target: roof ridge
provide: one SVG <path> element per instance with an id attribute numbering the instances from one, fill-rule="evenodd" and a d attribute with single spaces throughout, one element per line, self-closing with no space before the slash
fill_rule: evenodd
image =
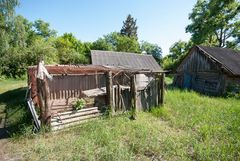
<path id="1" fill-rule="evenodd" d="M 130 54 L 135 55 L 148 56 L 153 56 L 150 54 L 146 54 L 138 53 L 126 52 L 118 51 L 114 51 L 100 50 L 90 50 L 92 54 L 92 51 L 100 52 L 104 52 L 111 53 L 109 52 L 120 54 Z"/>

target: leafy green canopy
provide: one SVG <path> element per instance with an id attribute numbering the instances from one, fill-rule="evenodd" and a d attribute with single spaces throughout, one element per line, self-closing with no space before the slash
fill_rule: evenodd
<path id="1" fill-rule="evenodd" d="M 194 44 L 191 41 L 187 42 L 183 41 L 180 40 L 180 41 L 174 43 L 170 48 L 170 54 L 163 58 L 163 68 L 166 70 L 172 70 L 176 69 L 177 65 L 181 62 L 192 46 Z"/>
<path id="2" fill-rule="evenodd" d="M 189 15 L 189 19 L 193 22 L 186 27 L 186 32 L 192 33 L 192 41 L 196 44 L 204 44 L 212 46 L 227 47 L 235 47 L 239 45 L 240 31 L 240 2 L 237 0 L 198 0 L 192 11 L 193 12 Z"/>
<path id="3" fill-rule="evenodd" d="M 161 47 L 160 47 L 156 44 L 152 44 L 146 41 L 142 41 L 141 44 L 141 50 L 144 54 L 145 53 L 149 55 L 152 55 L 159 63 L 162 58 L 162 51 Z"/>
<path id="4" fill-rule="evenodd" d="M 118 51 L 129 52 L 140 53 L 140 46 L 139 42 L 135 39 L 124 35 L 122 35 L 116 32 L 114 32 L 103 36 L 103 38 L 100 38 L 94 42 L 93 43 L 92 49 L 99 50 L 103 50 Z"/>

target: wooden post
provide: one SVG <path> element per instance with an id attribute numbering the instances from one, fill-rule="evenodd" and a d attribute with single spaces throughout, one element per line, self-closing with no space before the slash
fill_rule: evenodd
<path id="1" fill-rule="evenodd" d="M 166 74 L 162 73 L 160 81 L 160 104 L 162 105 L 164 102 L 164 81 L 165 75 Z"/>
<path id="2" fill-rule="evenodd" d="M 48 84 L 46 79 L 44 80 L 40 80 L 42 79 L 37 78 L 37 86 L 38 96 L 40 108 L 40 114 L 41 124 L 44 125 L 50 125 L 51 117 L 50 100 L 50 94 Z"/>
<path id="3" fill-rule="evenodd" d="M 37 78 L 37 89 L 38 101 L 40 109 L 40 116 L 41 124 L 42 126 L 45 122 L 44 123 L 45 111 L 45 107 L 43 106 L 45 106 L 43 94 L 43 88 L 42 90 L 43 85 L 43 81 L 41 79 Z"/>
<path id="4" fill-rule="evenodd" d="M 110 109 L 111 107 L 111 112 L 114 112 L 113 103 L 113 87 L 112 76 L 112 72 L 110 71 L 108 72 L 107 73 L 107 79 L 106 86 L 107 100 L 107 104 L 109 107 Z"/>
<path id="5" fill-rule="evenodd" d="M 45 109 L 46 107 L 45 114 L 45 121 L 47 125 L 50 125 L 51 121 L 51 112 L 50 97 L 50 91 L 48 83 L 46 79 L 45 78 L 44 83 L 45 98 Z"/>
<path id="6" fill-rule="evenodd" d="M 118 92 L 117 91 L 118 95 L 117 93 L 118 97 L 117 98 L 119 99 L 117 100 L 118 102 L 117 101 L 118 110 L 120 110 L 121 102 L 121 88 L 119 84 L 117 84 L 117 88 Z"/>
<path id="7" fill-rule="evenodd" d="M 137 103 L 137 93 L 135 75 L 132 75 L 131 78 L 131 87 L 130 85 L 131 91 L 131 98 L 132 96 L 131 100 L 132 112 L 133 112 L 132 117 L 134 119 L 136 119 L 136 115 Z"/>
<path id="8" fill-rule="evenodd" d="M 158 106 L 161 105 L 161 82 L 162 78 L 161 80 L 162 76 L 163 75 L 159 74 L 157 75 L 158 79 L 158 83 L 157 87 L 158 87 L 157 91 L 159 92 L 157 92 L 158 98 Z"/>

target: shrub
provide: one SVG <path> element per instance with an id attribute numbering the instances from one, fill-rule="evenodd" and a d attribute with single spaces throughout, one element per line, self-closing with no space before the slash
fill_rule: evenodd
<path id="1" fill-rule="evenodd" d="M 226 94 L 227 97 L 234 97 L 238 99 L 240 99 L 240 85 L 235 83 L 231 83 L 233 84 L 229 84 L 227 87 Z"/>
<path id="2" fill-rule="evenodd" d="M 73 106 L 73 107 L 75 110 L 79 110 L 83 109 L 84 106 L 85 108 L 86 102 L 83 98 L 80 99 L 79 98 Z"/>

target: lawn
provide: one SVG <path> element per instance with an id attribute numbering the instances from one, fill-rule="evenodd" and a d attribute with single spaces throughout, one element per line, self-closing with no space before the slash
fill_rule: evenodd
<path id="1" fill-rule="evenodd" d="M 16 128 L 16 134 L 12 137 L 4 150 L 8 158 L 15 157 L 28 160 L 153 160 L 151 159 L 160 160 L 240 160 L 240 101 L 233 98 L 221 98 L 204 96 L 194 92 L 175 89 L 167 89 L 165 103 L 163 107 L 152 109 L 151 112 L 141 112 L 137 114 L 137 120 L 129 120 L 129 114 L 125 114 L 117 117 L 107 118 L 102 118 L 82 124 L 64 131 L 34 134 L 31 133 L 31 127 L 28 122 L 26 109 L 23 102 L 25 88 L 21 88 L 24 83 L 23 81 L 13 81 L 11 82 L 0 82 L 0 100 L 1 108 L 6 108 L 7 115 L 12 117 L 7 118 L 8 126 Z M 18 114 L 14 114 L 16 109 Z"/>

